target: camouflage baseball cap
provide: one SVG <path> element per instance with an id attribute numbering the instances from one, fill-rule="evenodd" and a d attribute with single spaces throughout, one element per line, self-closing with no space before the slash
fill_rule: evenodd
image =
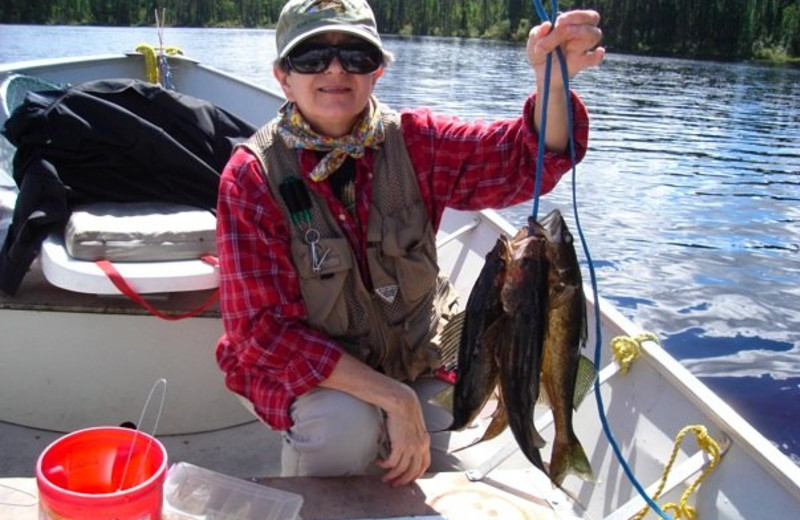
<path id="1" fill-rule="evenodd" d="M 383 50 L 374 15 L 371 8 L 366 0 L 289 0 L 282 9 L 276 28 L 276 40 L 279 58 L 284 58 L 300 42 L 314 35 L 331 31 L 348 33 L 357 36 L 366 40 Z"/>

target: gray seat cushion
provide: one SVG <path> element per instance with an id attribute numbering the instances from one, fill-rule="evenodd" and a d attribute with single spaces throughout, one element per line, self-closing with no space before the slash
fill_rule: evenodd
<path id="1" fill-rule="evenodd" d="M 216 255 L 216 242 L 215 237 L 216 217 L 209 212 L 195 207 L 171 203 L 156 202 L 114 203 L 104 202 L 88 204 L 75 208 L 67 223 L 65 230 L 65 246 L 69 255 L 76 259 L 93 261 L 102 259 L 126 262 L 146 262 L 196 259 L 206 255 Z"/>

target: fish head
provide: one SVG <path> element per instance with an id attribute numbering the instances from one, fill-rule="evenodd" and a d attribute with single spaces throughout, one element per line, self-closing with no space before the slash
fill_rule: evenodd
<path id="1" fill-rule="evenodd" d="M 580 270 L 575 249 L 574 237 L 560 213 L 550 218 L 552 214 L 548 216 L 545 224 L 546 230 L 549 240 L 547 251 L 547 257 L 549 262 L 556 270 L 561 282 L 572 284 L 580 283 Z"/>
<path id="2" fill-rule="evenodd" d="M 529 293 L 542 282 L 542 274 L 546 272 L 546 242 L 543 236 L 535 234 L 522 237 L 515 237 L 511 244 L 510 261 L 506 270 L 505 279 L 501 292 L 501 299 L 504 311 L 510 314 L 516 311 L 526 298 L 530 297 Z"/>

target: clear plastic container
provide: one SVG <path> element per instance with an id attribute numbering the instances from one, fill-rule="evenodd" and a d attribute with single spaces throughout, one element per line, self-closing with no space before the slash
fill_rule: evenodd
<path id="1" fill-rule="evenodd" d="M 304 499 L 301 495 L 271 488 L 201 468 L 185 462 L 181 462 L 170 466 L 164 488 L 164 503 L 162 520 L 296 520 Z"/>

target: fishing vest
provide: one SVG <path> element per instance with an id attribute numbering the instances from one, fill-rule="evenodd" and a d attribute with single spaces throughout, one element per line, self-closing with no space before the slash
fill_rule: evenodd
<path id="1" fill-rule="evenodd" d="M 324 332 L 339 342 L 348 353 L 397 380 L 411 380 L 440 366 L 437 336 L 444 324 L 443 312 L 452 299 L 449 283 L 439 277 L 435 236 L 402 135 L 399 113 L 384 111 L 385 142 L 376 153 L 373 175 L 372 202 L 368 215 L 366 252 L 372 291 L 365 285 L 359 271 L 357 259 L 338 223 L 322 197 L 306 187 L 306 179 L 301 180 L 296 150 L 287 146 L 277 132 L 275 122 L 269 123 L 243 144 L 260 158 L 268 185 L 291 228 L 291 255 L 306 308 L 308 324 Z M 299 184 L 311 199 L 311 211 L 301 215 L 292 215 L 289 205 L 281 194 L 281 185 L 288 179 Z"/>

